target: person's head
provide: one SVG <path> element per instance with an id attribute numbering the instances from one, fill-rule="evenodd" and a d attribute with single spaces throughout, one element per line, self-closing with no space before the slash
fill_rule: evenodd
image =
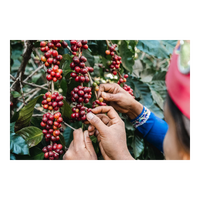
<path id="1" fill-rule="evenodd" d="M 174 159 L 179 160 L 186 159 L 190 159 L 190 120 L 184 115 L 182 113 L 175 104 L 172 100 L 168 93 L 164 106 L 164 113 L 165 119 L 169 126 L 169 128 L 164 140 L 164 146 L 163 144 L 164 154 L 166 159 Z"/>
<path id="2" fill-rule="evenodd" d="M 166 159 L 174 159 L 178 160 L 183 159 L 190 159 L 190 78 L 189 65 L 188 46 L 184 46 L 181 48 L 178 44 L 173 54 L 171 60 L 168 72 L 166 76 L 166 84 L 168 93 L 167 96 L 164 107 L 164 113 L 165 119 L 169 126 L 169 128 L 166 134 L 163 145 L 164 153 Z M 184 43 L 187 45 L 189 44 L 186 42 Z"/>

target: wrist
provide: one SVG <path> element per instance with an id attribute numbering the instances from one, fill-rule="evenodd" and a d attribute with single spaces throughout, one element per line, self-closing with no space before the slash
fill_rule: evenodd
<path id="1" fill-rule="evenodd" d="M 133 104 L 132 102 L 128 112 L 127 113 L 128 116 L 131 120 L 134 119 L 139 115 L 140 115 L 143 109 L 143 105 L 137 101 L 133 99 Z"/>

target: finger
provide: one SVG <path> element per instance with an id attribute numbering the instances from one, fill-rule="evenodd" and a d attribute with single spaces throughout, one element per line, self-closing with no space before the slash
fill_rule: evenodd
<path id="1" fill-rule="evenodd" d="M 75 149 L 78 150 L 82 148 L 85 148 L 85 146 L 83 132 L 81 128 L 78 129 L 77 129 L 73 132 L 73 136 L 74 140 L 73 139 L 74 143 L 73 141 Z"/>
<path id="2" fill-rule="evenodd" d="M 107 115 L 110 119 L 114 119 L 117 118 L 118 120 L 119 116 L 116 111 L 115 111 L 113 107 L 109 106 L 99 106 L 93 109 L 92 110 L 93 113 L 96 114 L 103 113 L 107 113 Z"/>
<path id="3" fill-rule="evenodd" d="M 100 118 L 96 116 L 91 112 L 89 112 L 86 116 L 88 121 L 89 121 L 91 125 L 92 125 L 102 133 L 107 132 L 107 126 L 102 122 Z"/>
<path id="4" fill-rule="evenodd" d="M 90 155 L 96 155 L 92 142 L 89 136 L 88 131 L 84 131 L 85 146 L 88 151 L 89 151 Z"/>
<path id="5" fill-rule="evenodd" d="M 103 114 L 96 114 L 96 116 L 97 116 L 102 120 L 105 125 L 107 125 L 109 123 L 110 119 L 107 115 Z"/>
<path id="6" fill-rule="evenodd" d="M 91 132 L 95 130 L 95 127 L 93 125 L 89 125 L 88 127 L 88 131 Z"/>
<path id="7" fill-rule="evenodd" d="M 123 98 L 123 94 L 122 93 L 118 93 L 114 94 L 102 92 L 101 95 L 103 98 L 105 100 L 109 102 L 110 101 L 114 102 L 118 102 Z"/>
<path id="8" fill-rule="evenodd" d="M 119 85 L 115 83 L 111 83 L 107 84 L 100 84 L 98 93 L 98 97 L 100 97 L 102 92 L 114 93 L 115 90 L 116 92 L 119 88 Z"/>

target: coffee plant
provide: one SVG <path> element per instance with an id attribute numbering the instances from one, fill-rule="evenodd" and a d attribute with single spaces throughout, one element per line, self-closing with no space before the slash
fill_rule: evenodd
<path id="1" fill-rule="evenodd" d="M 73 130 L 82 127 L 85 131 L 88 125 L 84 123 L 86 119 L 86 115 L 93 108 L 107 105 L 102 97 L 97 98 L 97 93 L 99 89 L 99 84 L 104 83 L 117 83 L 138 101 L 155 113 L 158 117 L 163 118 L 163 105 L 166 94 L 165 77 L 169 62 L 170 57 L 177 41 L 167 40 L 102 40 L 23 40 L 25 41 L 12 40 L 10 43 L 10 160 L 61 160 L 73 138 Z M 132 125 L 126 115 L 119 113 L 120 117 L 124 120 L 127 136 L 127 144 L 130 152 L 135 159 L 164 159 L 163 154 L 157 149 L 146 141 Z M 90 136 L 99 160 L 103 159 L 95 136 Z"/>

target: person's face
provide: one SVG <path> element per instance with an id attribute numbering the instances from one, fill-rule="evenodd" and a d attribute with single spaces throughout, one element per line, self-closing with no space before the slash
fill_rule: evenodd
<path id="1" fill-rule="evenodd" d="M 163 146 L 164 154 L 166 159 L 175 160 L 190 159 L 190 155 L 187 154 L 182 147 L 178 139 L 176 132 L 176 124 L 170 112 L 168 107 L 167 102 L 166 102 L 164 106 L 164 112 L 165 120 L 168 124 L 169 127 L 165 137 L 164 140 Z"/>

